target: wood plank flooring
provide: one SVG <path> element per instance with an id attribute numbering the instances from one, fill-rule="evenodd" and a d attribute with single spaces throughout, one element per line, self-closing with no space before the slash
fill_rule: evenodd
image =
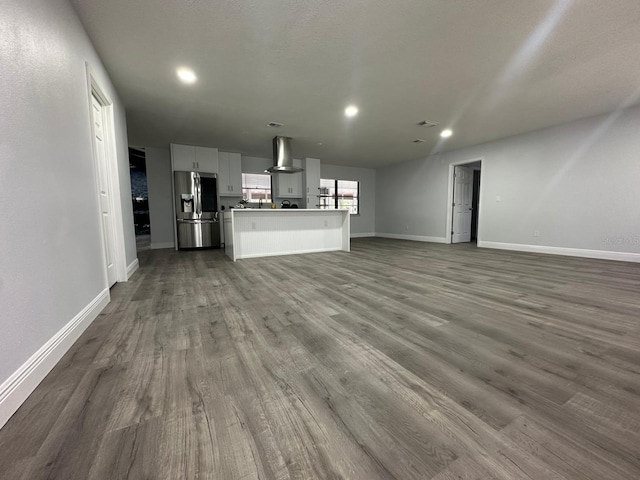
<path id="1" fill-rule="evenodd" d="M 441 245 L 382 239 L 356 239 L 349 254 L 342 252 L 229 261 L 220 251 L 176 252 L 166 250 L 141 252 L 139 269 L 130 282 L 113 287 L 111 303 L 0 432 L 0 479 L 74 479 L 351 479 L 466 479 L 564 479 L 619 480 L 640 478 L 640 265 L 604 261 L 478 249 L 469 245 Z"/>

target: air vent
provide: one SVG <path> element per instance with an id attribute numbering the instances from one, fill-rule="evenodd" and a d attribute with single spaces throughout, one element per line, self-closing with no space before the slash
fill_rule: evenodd
<path id="1" fill-rule="evenodd" d="M 423 139 L 417 139 L 413 140 L 413 143 L 423 143 L 426 141 Z"/>
<path id="2" fill-rule="evenodd" d="M 430 128 L 438 125 L 438 123 L 436 122 L 431 122 L 424 120 L 420 122 L 416 125 L 421 126 L 426 128 Z"/>
<path id="3" fill-rule="evenodd" d="M 270 122 L 266 125 L 269 127 L 274 128 L 280 128 L 284 125 L 282 123 L 274 122 Z"/>

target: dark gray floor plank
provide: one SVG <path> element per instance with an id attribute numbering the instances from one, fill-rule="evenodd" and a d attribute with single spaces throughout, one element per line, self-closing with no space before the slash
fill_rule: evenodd
<path id="1" fill-rule="evenodd" d="M 0 477 L 4 479 L 324 479 L 467 479 L 605 479 L 622 480 L 640 477 L 640 265 L 614 262 L 382 239 L 356 239 L 350 251 L 229 261 L 220 251 L 145 251 L 140 254 L 140 268 L 128 283 L 114 286 L 110 303 L 0 432 Z"/>

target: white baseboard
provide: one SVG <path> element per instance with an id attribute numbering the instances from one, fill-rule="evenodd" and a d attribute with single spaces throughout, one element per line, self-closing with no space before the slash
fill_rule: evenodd
<path id="1" fill-rule="evenodd" d="M 152 249 L 169 249 L 169 248 L 173 249 L 175 246 L 174 242 L 165 242 L 153 243 L 153 241 L 150 245 L 151 250 Z"/>
<path id="2" fill-rule="evenodd" d="M 139 261 L 137 257 L 127 268 L 126 272 L 127 276 L 127 280 L 130 279 L 133 274 L 139 267 Z"/>
<path id="3" fill-rule="evenodd" d="M 640 254 L 636 253 L 619 252 L 559 247 L 535 245 L 505 243 L 484 241 L 478 241 L 478 247 L 490 248 L 517 251 L 579 257 L 609 260 L 622 261 L 640 263 Z"/>
<path id="4" fill-rule="evenodd" d="M 353 231 L 350 235 L 350 238 L 359 238 L 370 237 L 374 237 L 376 236 L 375 233 L 372 232 L 368 233 L 353 233 Z"/>
<path id="5" fill-rule="evenodd" d="M 290 252 L 279 252 L 261 253 L 249 254 L 236 257 L 236 260 L 243 259 L 263 257 L 278 256 L 293 255 L 302 254 L 319 253 L 339 251 L 344 251 L 343 248 L 336 248 L 331 247 L 327 248 L 310 249 L 302 250 L 298 250 Z"/>
<path id="6" fill-rule="evenodd" d="M 37 351 L 15 372 L 5 381 L 0 386 L 0 428 L 4 425 L 59 361 L 67 351 L 110 301 L 109 289 L 105 289 Z"/>
<path id="7" fill-rule="evenodd" d="M 437 237 L 414 235 L 406 235 L 398 234 L 384 233 L 376 232 L 375 236 L 378 237 L 396 239 L 408 240 L 415 241 L 437 243 L 446 243 L 446 239 L 443 237 Z"/>

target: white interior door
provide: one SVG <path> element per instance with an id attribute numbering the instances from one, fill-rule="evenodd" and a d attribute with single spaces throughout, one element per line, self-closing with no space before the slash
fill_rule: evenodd
<path id="1" fill-rule="evenodd" d="M 106 148 L 105 137 L 104 118 L 102 105 L 98 99 L 92 93 L 92 112 L 94 149 L 96 157 L 96 162 L 99 196 L 99 200 L 105 256 L 108 284 L 109 287 L 116 283 L 117 276 L 114 258 L 115 250 L 115 239 L 110 204 L 110 190 L 108 170 L 108 158 Z"/>
<path id="2" fill-rule="evenodd" d="M 470 242 L 471 238 L 472 208 L 473 186 L 473 168 L 462 166 L 454 166 L 454 189 L 452 231 L 451 243 L 457 243 Z"/>

